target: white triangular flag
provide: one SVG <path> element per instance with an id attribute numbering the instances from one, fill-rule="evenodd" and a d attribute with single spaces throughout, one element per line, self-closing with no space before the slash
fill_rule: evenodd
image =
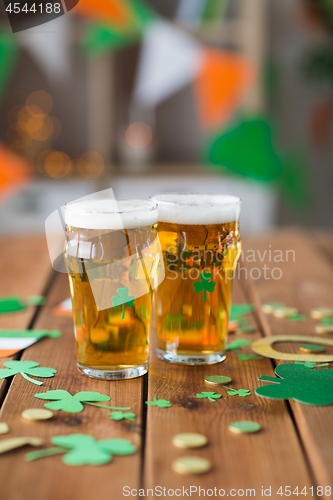
<path id="1" fill-rule="evenodd" d="M 71 25 L 70 16 L 66 14 L 49 22 L 44 25 L 31 28 L 23 32 L 19 35 L 22 46 L 27 50 L 42 70 L 51 83 L 56 82 L 70 78 L 71 74 Z"/>
<path id="2" fill-rule="evenodd" d="M 201 45 L 195 40 L 179 28 L 168 22 L 158 20 L 151 23 L 147 29 L 144 38 L 139 63 L 139 67 L 134 94 L 134 98 L 141 106 L 151 107 L 155 106 L 188 84 L 194 79 L 201 67 L 203 50 Z"/>

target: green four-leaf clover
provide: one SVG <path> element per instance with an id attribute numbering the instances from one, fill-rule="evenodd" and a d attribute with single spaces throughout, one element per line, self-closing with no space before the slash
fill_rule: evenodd
<path id="1" fill-rule="evenodd" d="M 20 373 L 25 379 L 37 385 L 42 385 L 44 382 L 37 381 L 29 377 L 28 375 L 38 377 L 45 378 L 49 378 L 54 376 L 57 371 L 54 369 L 46 367 L 39 367 L 39 362 L 29 361 L 25 361 L 13 360 L 2 363 L 8 369 L 0 369 L 0 380 Z"/>
<path id="2" fill-rule="evenodd" d="M 111 298 L 114 309 L 122 305 L 122 319 L 124 319 L 125 309 L 124 311 L 124 306 L 130 307 L 133 306 L 133 305 L 135 298 L 134 296 L 128 296 L 129 290 L 128 286 L 123 288 L 119 288 L 118 287 L 117 292 L 119 296 L 114 296 Z"/>
<path id="3" fill-rule="evenodd" d="M 194 285 L 194 289 L 196 293 L 201 293 L 199 292 L 203 291 L 203 298 L 205 302 L 207 297 L 205 292 L 210 292 L 211 294 L 214 290 L 215 286 L 216 283 L 214 281 L 210 281 L 211 277 L 211 273 L 206 273 L 204 272 L 200 274 L 201 283 L 200 281 L 195 282 Z"/>

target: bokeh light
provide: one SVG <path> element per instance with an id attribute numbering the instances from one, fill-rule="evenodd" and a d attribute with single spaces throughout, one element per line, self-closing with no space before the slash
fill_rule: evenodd
<path id="1" fill-rule="evenodd" d="M 69 174 L 72 168 L 72 164 L 71 160 L 68 155 L 62 152 L 56 151 L 51 151 L 46 157 L 44 161 L 44 168 L 46 173 L 51 177 L 57 179 L 65 177 Z"/>
<path id="2" fill-rule="evenodd" d="M 97 178 L 104 170 L 104 160 L 102 156 L 98 153 L 94 151 L 90 151 L 85 153 L 81 155 L 76 164 L 78 172 L 82 176 L 87 179 Z"/>
<path id="3" fill-rule="evenodd" d="M 151 143 L 153 136 L 152 130 L 150 126 L 143 122 L 135 122 L 130 124 L 125 133 L 125 139 L 129 146 L 136 149 L 143 149 L 147 147 Z"/>
<path id="4" fill-rule="evenodd" d="M 35 106 L 35 105 L 41 108 L 44 113 L 49 114 L 53 107 L 53 102 L 52 98 L 47 92 L 43 91 L 34 91 L 27 97 L 26 101 L 26 105 L 29 106 Z"/>

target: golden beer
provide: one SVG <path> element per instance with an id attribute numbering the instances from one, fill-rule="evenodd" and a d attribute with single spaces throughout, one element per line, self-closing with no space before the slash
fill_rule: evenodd
<path id="1" fill-rule="evenodd" d="M 159 357 L 171 362 L 187 364 L 209 364 L 223 361 L 230 313 L 233 277 L 241 251 L 239 227 L 240 200 L 236 197 L 217 195 L 200 195 L 175 193 L 155 196 L 151 199 L 159 204 L 159 222 L 157 228 L 162 249 L 165 269 L 165 279 L 154 292 L 154 296 L 157 326 L 157 352 Z"/>
<path id="2" fill-rule="evenodd" d="M 93 200 L 88 202 L 78 202 L 66 205 L 65 216 L 67 241 L 65 257 L 66 266 L 68 271 L 73 311 L 73 320 L 79 371 L 91 377 L 111 379 L 133 378 L 147 373 L 151 315 L 151 275 L 157 255 L 155 248 L 158 239 L 155 227 L 157 216 L 156 204 L 147 201 L 103 200 Z"/>

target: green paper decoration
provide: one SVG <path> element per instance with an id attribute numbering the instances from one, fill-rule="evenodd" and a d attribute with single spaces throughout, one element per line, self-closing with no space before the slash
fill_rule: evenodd
<path id="1" fill-rule="evenodd" d="M 329 365 L 329 363 L 318 364 L 315 362 L 308 361 L 304 362 L 299 361 L 295 361 L 295 364 L 299 364 L 311 369 L 316 367 L 316 368 L 320 367 L 324 367 Z"/>
<path id="2" fill-rule="evenodd" d="M 205 302 L 207 297 L 206 292 L 212 293 L 214 290 L 216 284 L 214 281 L 210 281 L 211 277 L 211 273 L 206 273 L 204 272 L 200 274 L 200 276 L 201 282 L 195 282 L 194 285 L 194 289 L 196 293 L 199 293 L 203 291 L 203 298 Z"/>
<path id="3" fill-rule="evenodd" d="M 253 343 L 249 340 L 245 339 L 237 339 L 233 341 L 225 347 L 225 351 L 234 350 L 235 352 L 239 352 L 239 348 L 242 347 L 244 347 L 252 344 Z"/>
<path id="4" fill-rule="evenodd" d="M 18 45 L 16 41 L 15 35 L 7 30 L 0 30 L 0 69 L 1 67 L 0 76 L 0 102 L 1 102 L 9 82 L 10 78 L 13 73 L 16 66 L 18 60 L 19 50 Z"/>
<path id="5" fill-rule="evenodd" d="M 252 304 L 242 304 L 234 303 L 236 304 L 232 304 L 230 316 L 230 320 L 239 320 L 241 316 L 254 312 L 255 308 Z"/>
<path id="6" fill-rule="evenodd" d="M 322 318 L 321 320 L 321 324 L 325 324 L 329 325 L 333 324 L 333 318 Z"/>
<path id="7" fill-rule="evenodd" d="M 26 455 L 26 461 L 30 461 L 59 453 L 65 453 L 62 460 L 67 465 L 73 466 L 88 465 L 94 465 L 96 466 L 106 464 L 112 460 L 112 455 L 127 455 L 135 453 L 136 447 L 127 440 L 123 439 L 109 439 L 97 441 L 93 436 L 81 434 L 73 434 L 65 436 L 56 436 L 51 439 L 51 443 L 60 447 L 31 453 Z"/>
<path id="8" fill-rule="evenodd" d="M 252 360 L 250 359 L 259 360 L 264 358 L 262 356 L 258 356 L 253 354 L 248 355 L 244 354 L 239 354 L 237 355 L 238 359 L 239 359 L 243 361 Z"/>
<path id="9" fill-rule="evenodd" d="M 256 331 L 257 330 L 255 326 L 251 325 L 241 325 L 239 329 L 243 332 L 246 333 L 251 333 Z"/>
<path id="10" fill-rule="evenodd" d="M 239 421 L 235 422 L 232 422 L 229 426 L 229 428 L 235 432 L 244 433 L 248 433 L 257 432 L 261 429 L 261 425 L 259 423 L 251 421 Z"/>
<path id="11" fill-rule="evenodd" d="M 302 322 L 307 320 L 307 319 L 306 315 L 302 314 L 295 314 L 288 316 L 288 319 L 295 322 L 302 321 Z"/>
<path id="12" fill-rule="evenodd" d="M 117 290 L 118 296 L 114 296 L 111 298 L 113 305 L 114 309 L 122 305 L 122 319 L 124 319 L 125 310 L 124 308 L 125 304 L 128 307 L 132 307 L 134 303 L 135 297 L 133 296 L 128 296 L 129 290 L 128 286 L 123 288 L 118 288 Z"/>
<path id="13" fill-rule="evenodd" d="M 84 407 L 83 403 L 108 409 L 121 410 L 129 410 L 132 408 L 126 408 L 110 407 L 93 403 L 93 402 L 99 402 L 108 401 L 111 399 L 109 396 L 101 394 L 97 392 L 85 391 L 81 391 L 72 396 L 67 390 L 50 390 L 45 393 L 39 393 L 35 394 L 36 398 L 44 400 L 54 400 L 54 402 L 46 403 L 43 405 L 50 410 L 60 410 L 65 412 L 76 413 L 83 411 Z"/>
<path id="14" fill-rule="evenodd" d="M 283 364 L 276 367 L 275 372 L 278 378 L 262 376 L 258 379 L 262 381 L 272 382 L 272 385 L 267 385 L 257 388 L 255 392 L 258 396 L 274 399 L 293 399 L 301 403 L 311 405 L 329 405 L 333 403 L 333 369 L 317 370 L 312 370 L 301 364 Z"/>
<path id="15" fill-rule="evenodd" d="M 252 393 L 248 390 L 244 389 L 235 390 L 237 389 L 231 389 L 233 388 L 222 386 L 228 390 L 228 394 L 233 396 L 235 395 L 239 395 L 240 397 L 244 397 L 252 395 L 250 394 Z"/>
<path id="16" fill-rule="evenodd" d="M 20 373 L 25 379 L 37 385 L 42 385 L 44 382 L 37 381 L 29 377 L 28 375 L 38 377 L 44 378 L 48 378 L 53 377 L 57 370 L 51 368 L 45 367 L 39 367 L 39 362 L 29 361 L 23 361 L 13 360 L 2 363 L 8 369 L 0 369 L 0 379 L 2 379 L 13 376 Z"/>
<path id="17" fill-rule="evenodd" d="M 275 179 L 281 174 L 282 170 L 281 160 L 274 144 L 274 137 L 275 133 L 273 125 L 266 117 L 262 116 L 250 117 L 241 117 L 230 124 L 228 128 L 213 138 L 208 148 L 208 160 L 213 164 L 222 166 L 243 176 L 250 177 L 259 180 L 267 181 Z"/>
<path id="18" fill-rule="evenodd" d="M 214 402 L 215 402 L 215 400 L 220 398 L 223 396 L 220 394 L 218 394 L 214 392 L 202 392 L 196 394 L 197 398 L 204 399 L 202 398 L 207 398 L 209 401 Z"/>
<path id="19" fill-rule="evenodd" d="M 25 302 L 18 296 L 9 296 L 7 297 L 0 297 L 0 314 L 3 314 L 17 312 L 25 310 L 29 306 L 39 306 L 45 304 L 45 298 L 41 296 L 33 296 L 29 297 Z"/>
<path id="20" fill-rule="evenodd" d="M 156 406 L 160 408 L 165 408 L 170 407 L 172 406 L 170 402 L 166 400 L 162 399 L 158 400 L 156 399 L 158 398 L 154 397 L 154 401 L 152 402 L 150 402 L 146 401 L 146 404 L 150 406 Z"/>
<path id="21" fill-rule="evenodd" d="M 124 413 L 121 411 L 116 411 L 114 412 L 110 412 L 110 418 L 117 421 L 122 420 L 124 419 L 129 420 L 134 422 L 135 420 L 136 415 L 133 413 Z"/>
<path id="22" fill-rule="evenodd" d="M 311 350 L 313 352 L 322 352 L 324 351 L 324 347 L 322 345 L 308 344 L 304 344 L 299 347 L 304 349 Z"/>

